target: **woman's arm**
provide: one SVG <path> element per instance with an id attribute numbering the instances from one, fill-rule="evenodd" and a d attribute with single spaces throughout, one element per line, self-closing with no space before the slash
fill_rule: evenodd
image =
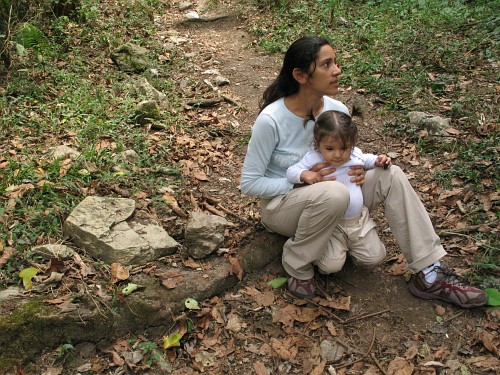
<path id="1" fill-rule="evenodd" d="M 262 114 L 258 116 L 252 130 L 252 134 L 249 142 L 240 180 L 240 189 L 244 194 L 266 198 L 272 198 L 278 195 L 285 194 L 293 188 L 293 184 L 287 181 L 286 176 L 266 177 L 265 174 L 271 161 L 272 154 L 277 144 L 277 135 L 275 127 L 271 119 L 267 116 Z"/>

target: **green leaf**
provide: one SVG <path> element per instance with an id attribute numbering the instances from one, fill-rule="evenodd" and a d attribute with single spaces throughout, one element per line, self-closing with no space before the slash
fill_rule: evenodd
<path id="1" fill-rule="evenodd" d="M 180 346 L 180 341 L 182 337 L 182 335 L 178 333 L 176 333 L 171 335 L 163 337 L 163 345 L 164 349 L 167 349 L 172 347 L 176 347 Z"/>
<path id="2" fill-rule="evenodd" d="M 197 301 L 191 298 L 187 298 L 185 301 L 185 306 L 190 310 L 198 310 L 200 309 L 199 305 Z"/>
<path id="3" fill-rule="evenodd" d="M 281 287 L 287 282 L 287 278 L 283 277 L 281 277 L 269 281 L 267 284 L 273 288 L 276 289 Z"/>
<path id="4" fill-rule="evenodd" d="M 500 292 L 495 288 L 487 288 L 484 290 L 487 295 L 488 295 L 488 300 L 487 304 L 491 306 L 500 306 Z"/>
<path id="5" fill-rule="evenodd" d="M 127 286 L 123 288 L 122 292 L 125 296 L 130 294 L 136 290 L 140 287 L 140 285 L 132 283 L 128 283 L 128 285 Z"/>
<path id="6" fill-rule="evenodd" d="M 32 288 L 32 279 L 40 270 L 36 268 L 32 267 L 31 267 L 23 269 L 19 273 L 19 277 L 21 277 L 23 281 L 23 284 L 24 288 L 28 290 Z"/>

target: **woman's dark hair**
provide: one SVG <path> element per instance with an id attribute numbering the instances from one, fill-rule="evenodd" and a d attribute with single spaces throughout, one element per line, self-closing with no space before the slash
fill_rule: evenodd
<path id="1" fill-rule="evenodd" d="M 316 67 L 315 64 L 311 70 L 311 65 L 315 63 L 318 54 L 321 47 L 325 45 L 330 45 L 330 42 L 325 38 L 317 36 L 305 36 L 298 39 L 291 44 L 285 54 L 282 67 L 278 76 L 267 88 L 264 92 L 259 104 L 261 111 L 269 104 L 279 99 L 296 93 L 299 89 L 299 83 L 293 78 L 293 71 L 297 68 L 311 76 Z"/>
<path id="2" fill-rule="evenodd" d="M 316 149 L 320 142 L 326 137 L 332 137 L 336 139 L 339 139 L 343 146 L 348 146 L 353 147 L 356 145 L 358 136 L 358 130 L 356 125 L 351 121 L 351 117 L 347 114 L 343 112 L 334 110 L 327 110 L 319 115 L 315 123 L 313 132 Z"/>

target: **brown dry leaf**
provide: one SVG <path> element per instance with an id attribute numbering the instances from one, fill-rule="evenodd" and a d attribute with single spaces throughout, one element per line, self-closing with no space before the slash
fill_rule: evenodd
<path id="1" fill-rule="evenodd" d="M 73 256 L 73 258 L 76 264 L 80 266 L 80 273 L 84 278 L 88 276 L 88 275 L 95 274 L 95 272 L 91 267 L 86 265 L 83 261 L 81 257 L 76 253 L 74 253 Z"/>
<path id="2" fill-rule="evenodd" d="M 119 263 L 112 263 L 111 266 L 111 278 L 112 276 L 111 283 L 115 285 L 116 282 L 125 280 L 129 278 L 129 268 L 125 267 Z"/>
<path id="3" fill-rule="evenodd" d="M 351 296 L 339 296 L 339 297 L 329 300 L 321 299 L 319 302 L 320 305 L 324 307 L 328 307 L 333 309 L 340 310 L 350 311 L 351 300 Z"/>
<path id="4" fill-rule="evenodd" d="M 30 183 L 26 183 L 26 184 L 17 185 L 7 189 L 6 192 L 8 192 L 7 196 L 12 199 L 19 198 L 21 198 L 26 192 L 35 188 L 35 186 L 34 185 Z"/>
<path id="5" fill-rule="evenodd" d="M 64 177 L 71 168 L 72 168 L 74 164 L 73 160 L 69 157 L 61 161 L 61 166 L 59 172 L 60 177 Z"/>
<path id="6" fill-rule="evenodd" d="M 168 289 L 174 289 L 180 283 L 184 280 L 184 275 L 178 270 L 170 270 L 163 272 L 154 274 L 160 279 L 162 285 Z"/>
<path id="7" fill-rule="evenodd" d="M 497 356 L 500 356 L 500 337 L 498 332 L 492 333 L 489 332 L 485 330 L 483 330 L 483 331 L 479 333 L 479 338 L 487 350 L 493 354 Z"/>
<path id="8" fill-rule="evenodd" d="M 326 366 L 327 362 L 328 361 L 324 360 L 319 364 L 312 370 L 310 374 L 313 375 L 322 375 Z"/>
<path id="9" fill-rule="evenodd" d="M 13 254 L 13 248 L 9 247 L 5 247 L 3 250 L 2 254 L 0 257 L 0 269 L 2 269 L 8 261 L 8 260 Z M 0 242 L 0 251 L 3 247 L 3 244 L 4 243 Z"/>
<path id="10" fill-rule="evenodd" d="M 278 310 L 273 317 L 273 323 L 279 322 L 284 325 L 284 330 L 288 332 L 293 326 L 297 316 L 299 314 L 300 308 L 297 306 L 289 304 L 283 308 Z"/>
<path id="11" fill-rule="evenodd" d="M 117 338 L 113 344 L 113 350 L 117 352 L 117 353 L 121 353 L 124 351 L 128 350 L 129 346 L 129 344 L 127 340 L 123 338 Z"/>
<path id="12" fill-rule="evenodd" d="M 336 329 L 335 326 L 332 321 L 328 321 L 326 324 L 326 327 L 329 333 L 334 337 L 338 334 Z"/>
<path id="13" fill-rule="evenodd" d="M 412 344 L 407 350 L 404 355 L 404 358 L 408 360 L 410 360 L 414 358 L 418 355 L 419 351 L 417 346 L 418 345 Z"/>
<path id="14" fill-rule="evenodd" d="M 209 330 L 203 337 L 204 338 L 200 341 L 205 347 L 209 347 L 213 348 L 219 341 L 219 339 L 222 333 L 223 332 L 221 327 L 217 325 L 214 329 Z"/>
<path id="15" fill-rule="evenodd" d="M 175 213 L 181 217 L 185 218 L 189 216 L 181 210 L 179 206 L 177 200 L 169 193 L 167 192 L 163 194 L 161 198 L 165 200 L 165 201 Z"/>
<path id="16" fill-rule="evenodd" d="M 244 271 L 240 264 L 239 265 L 238 259 L 225 254 L 225 258 L 227 259 L 231 266 L 231 267 L 228 273 L 230 275 L 235 275 L 240 281 L 242 280 L 244 275 Z"/>
<path id="17" fill-rule="evenodd" d="M 259 293 L 255 296 L 255 300 L 259 306 L 262 306 L 267 307 L 273 305 L 275 298 L 275 294 L 271 291 L 267 291 L 265 292 Z"/>
<path id="18" fill-rule="evenodd" d="M 456 188 L 458 189 L 448 190 L 443 192 L 439 195 L 438 200 L 441 204 L 451 207 L 455 206 L 457 201 L 463 196 L 464 189 L 462 188 Z"/>
<path id="19" fill-rule="evenodd" d="M 492 200 L 493 192 L 489 192 L 489 193 L 483 195 L 479 200 L 483 205 L 483 210 L 486 212 L 490 211 L 492 208 Z"/>
<path id="20" fill-rule="evenodd" d="M 101 140 L 95 147 L 96 150 L 106 149 L 111 150 L 115 150 L 117 147 L 116 143 L 106 140 Z"/>
<path id="21" fill-rule="evenodd" d="M 175 143 L 180 146 L 182 146 L 195 147 L 197 143 L 194 139 L 185 134 L 183 135 L 181 135 L 176 138 Z"/>
<path id="22" fill-rule="evenodd" d="M 112 352 L 111 350 L 112 360 L 115 365 L 120 367 L 124 365 L 125 363 L 124 361 L 117 352 L 113 350 Z"/>
<path id="23" fill-rule="evenodd" d="M 500 366 L 500 359 L 490 356 L 481 356 L 479 357 L 475 357 L 469 358 L 465 360 L 466 362 L 475 366 L 494 371 L 496 367 Z"/>
<path id="24" fill-rule="evenodd" d="M 388 366 L 387 374 L 392 375 L 412 375 L 415 366 L 405 359 L 400 357 L 397 357 L 389 363 L 389 368 Z"/>
<path id="25" fill-rule="evenodd" d="M 225 328 L 233 332 L 240 332 L 242 328 L 246 327 L 247 325 L 246 323 L 241 321 L 240 317 L 236 314 L 231 312 L 228 316 L 228 320 Z"/>
<path id="26" fill-rule="evenodd" d="M 0 161 L 0 169 L 3 169 L 9 166 L 9 162 L 7 160 L 3 159 L 1 160 Z"/>
<path id="27" fill-rule="evenodd" d="M 46 180 L 42 180 L 37 183 L 36 184 L 37 187 L 44 187 L 45 185 L 54 186 L 54 183 L 51 182 Z"/>
<path id="28" fill-rule="evenodd" d="M 307 307 L 298 310 L 296 315 L 295 320 L 302 323 L 307 323 L 311 322 L 316 319 L 316 318 L 322 314 L 321 310 L 315 307 Z"/>
<path id="29" fill-rule="evenodd" d="M 244 288 L 240 290 L 241 293 L 246 295 L 250 296 L 255 299 L 255 295 L 256 297 L 260 292 L 259 290 L 252 286 L 245 286 Z"/>
<path id="30" fill-rule="evenodd" d="M 258 361 L 256 363 L 255 361 L 253 368 L 254 370 L 256 375 L 270 375 L 270 373 L 262 362 Z"/>
<path id="31" fill-rule="evenodd" d="M 149 195 L 145 192 L 140 191 L 134 194 L 134 196 L 135 198 L 140 199 L 144 199 L 148 198 Z"/>
<path id="32" fill-rule="evenodd" d="M 406 259 L 403 254 L 399 254 L 396 259 L 397 260 L 395 264 L 394 264 L 389 268 L 388 273 L 397 276 L 406 274 L 408 271 L 408 264 Z"/>
<path id="33" fill-rule="evenodd" d="M 298 348 L 294 344 L 295 339 L 292 337 L 288 337 L 283 340 L 279 340 L 275 338 L 271 338 L 271 346 L 279 356 L 283 360 L 287 361 L 295 359 L 298 353 Z"/>
<path id="34" fill-rule="evenodd" d="M 203 171 L 199 170 L 195 170 L 193 174 L 196 179 L 200 181 L 209 181 L 208 177 L 207 176 Z"/>
<path id="35" fill-rule="evenodd" d="M 447 127 L 449 128 L 443 129 L 448 133 L 454 135 L 456 135 L 457 136 L 462 134 L 461 131 L 452 127 Z"/>
<path id="36" fill-rule="evenodd" d="M 187 258 L 189 259 L 185 260 L 182 262 L 184 266 L 189 268 L 196 269 L 202 269 L 202 264 L 196 261 L 192 258 Z"/>

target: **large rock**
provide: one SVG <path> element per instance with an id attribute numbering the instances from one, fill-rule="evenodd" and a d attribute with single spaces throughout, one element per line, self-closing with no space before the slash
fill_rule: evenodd
<path id="1" fill-rule="evenodd" d="M 136 264 L 144 264 L 160 257 L 173 254 L 178 250 L 179 244 L 173 239 L 168 234 L 163 228 L 152 221 L 131 218 L 135 208 L 135 201 L 131 199 L 90 196 L 86 198 L 74 209 L 66 220 L 63 227 L 64 235 L 69 237 L 75 244 L 89 253 L 94 258 L 112 263 L 117 262 L 127 265 Z"/>
<path id="2" fill-rule="evenodd" d="M 430 135 L 440 135 L 445 136 L 450 134 L 446 131 L 450 126 L 450 119 L 439 116 L 433 115 L 425 112 L 413 111 L 414 112 L 409 112 L 407 116 L 409 120 L 411 126 L 419 130 L 425 130 Z"/>
<path id="3" fill-rule="evenodd" d="M 117 48 L 117 49 L 112 52 L 111 57 L 113 61 L 119 68 L 121 70 L 126 72 L 139 73 L 144 71 L 150 67 L 150 62 L 148 58 L 148 50 L 140 46 L 136 45 L 132 43 L 127 43 Z"/>
<path id="4" fill-rule="evenodd" d="M 152 100 L 156 102 L 160 107 L 164 108 L 168 107 L 168 100 L 166 95 L 158 90 L 150 84 L 146 78 L 142 77 L 136 82 L 135 87 L 137 94 L 147 100 Z"/>
<path id="5" fill-rule="evenodd" d="M 192 212 L 186 227 L 185 234 L 186 247 L 188 252 L 193 258 L 200 259 L 212 254 L 222 243 L 224 239 L 224 232 L 228 224 L 227 220 L 219 216 L 197 212 Z"/>

